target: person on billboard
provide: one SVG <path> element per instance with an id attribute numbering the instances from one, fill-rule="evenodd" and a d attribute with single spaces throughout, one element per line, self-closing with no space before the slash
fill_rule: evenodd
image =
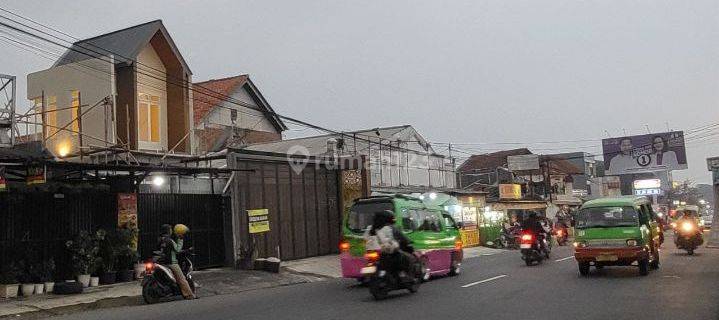
<path id="1" fill-rule="evenodd" d="M 665 138 L 657 135 L 652 138 L 652 148 L 653 152 L 651 158 L 651 166 L 658 166 L 670 168 L 675 168 L 679 166 L 678 162 L 677 157 L 675 152 L 668 150 L 668 144 Z"/>
<path id="2" fill-rule="evenodd" d="M 631 139 L 627 137 L 621 139 L 619 145 L 620 149 L 620 153 L 611 158 L 609 167 L 609 171 L 613 173 L 620 173 L 628 168 L 632 168 L 637 166 L 637 162 L 632 156 L 633 144 Z"/>

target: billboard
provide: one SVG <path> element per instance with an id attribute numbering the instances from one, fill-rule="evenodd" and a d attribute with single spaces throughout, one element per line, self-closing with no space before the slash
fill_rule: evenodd
<path id="1" fill-rule="evenodd" d="M 651 134 L 604 139 L 602 140 L 604 160 L 604 164 L 607 174 L 615 175 L 672 170 L 682 170 L 688 168 L 683 131 L 675 131 L 665 133 Z"/>
<path id="2" fill-rule="evenodd" d="M 537 170 L 540 168 L 539 163 L 539 156 L 534 154 L 527 155 L 522 155 L 508 156 L 507 159 L 508 165 L 508 169 L 511 171 Z"/>
<path id="3" fill-rule="evenodd" d="M 499 184 L 499 193 L 500 199 L 521 199 L 522 197 L 521 189 L 521 185 L 517 184 Z"/>

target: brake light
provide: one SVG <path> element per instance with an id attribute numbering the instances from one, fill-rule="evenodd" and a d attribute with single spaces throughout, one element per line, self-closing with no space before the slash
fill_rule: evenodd
<path id="1" fill-rule="evenodd" d="M 377 251 L 367 251 L 364 256 L 368 263 L 374 263 L 378 261 L 380 256 L 380 253 Z"/>
<path id="2" fill-rule="evenodd" d="M 526 233 L 521 236 L 521 240 L 524 242 L 529 242 L 533 241 L 534 236 L 532 234 Z"/>
<path id="3" fill-rule="evenodd" d="M 561 237 L 563 233 L 563 232 L 561 229 L 557 231 L 557 235 Z"/>
<path id="4" fill-rule="evenodd" d="M 463 243 L 460 238 L 455 241 L 454 248 L 457 252 L 458 251 L 462 249 L 463 247 Z"/>
<path id="5" fill-rule="evenodd" d="M 146 262 L 145 265 L 145 274 L 148 275 L 152 274 L 152 273 L 154 270 L 155 266 L 153 262 Z"/>
<path id="6" fill-rule="evenodd" d="M 347 241 L 341 241 L 339 245 L 339 248 L 341 252 L 345 252 L 350 250 L 350 243 Z"/>

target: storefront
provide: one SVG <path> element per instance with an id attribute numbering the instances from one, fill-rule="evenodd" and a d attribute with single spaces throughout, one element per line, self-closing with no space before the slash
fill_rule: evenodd
<path id="1" fill-rule="evenodd" d="M 450 206 L 446 206 L 446 210 L 451 213 L 456 221 L 461 223 L 462 227 L 460 231 L 463 243 L 465 247 L 472 247 L 480 245 L 480 235 L 479 226 L 484 220 L 484 209 L 486 205 L 486 193 L 480 192 L 454 192 L 450 193 L 457 202 Z"/>
<path id="2" fill-rule="evenodd" d="M 483 210 L 483 218 L 479 226 L 480 236 L 480 241 L 482 245 L 487 245 L 495 241 L 499 236 L 502 229 L 502 224 L 516 218 L 520 224 L 531 210 L 541 215 L 546 215 L 547 204 L 545 201 L 529 200 L 518 200 L 500 199 L 502 200 L 488 201 Z"/>

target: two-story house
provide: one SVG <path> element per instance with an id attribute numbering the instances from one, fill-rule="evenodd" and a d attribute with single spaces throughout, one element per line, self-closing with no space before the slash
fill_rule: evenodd
<path id="1" fill-rule="evenodd" d="M 27 98 L 35 102 L 36 120 L 32 122 L 45 124 L 37 129 L 37 136 L 42 137 L 48 150 L 58 157 L 72 159 L 81 154 L 93 154 L 99 150 L 121 149 L 145 152 L 149 154 L 167 152 L 190 153 L 193 139 L 192 76 L 191 71 L 162 22 L 157 20 L 76 42 L 65 53 L 51 68 L 28 75 Z"/>

